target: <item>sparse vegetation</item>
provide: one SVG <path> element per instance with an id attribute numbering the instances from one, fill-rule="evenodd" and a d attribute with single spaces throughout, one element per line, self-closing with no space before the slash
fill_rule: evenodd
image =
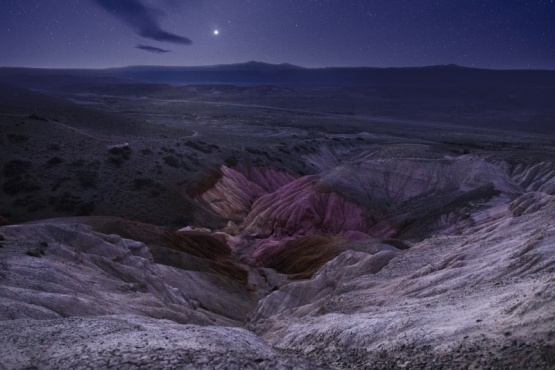
<path id="1" fill-rule="evenodd" d="M 187 146 L 206 154 L 210 154 L 213 152 L 210 148 L 205 142 L 201 141 L 190 141 L 190 140 L 183 143 Z"/>
<path id="2" fill-rule="evenodd" d="M 77 159 L 79 160 L 75 160 L 70 163 L 69 166 L 77 168 L 85 166 L 86 162 L 84 159 Z"/>
<path id="3" fill-rule="evenodd" d="M 29 138 L 29 136 L 24 134 L 16 133 L 11 133 L 7 135 L 7 137 L 9 142 L 15 144 L 27 142 Z"/>
<path id="4" fill-rule="evenodd" d="M 180 166 L 179 159 L 175 157 L 170 155 L 171 156 L 166 156 L 163 158 L 165 163 L 170 166 L 175 168 L 179 168 Z"/>
<path id="5" fill-rule="evenodd" d="M 107 162 L 116 166 L 116 167 L 120 167 L 124 162 L 124 161 L 129 160 L 132 152 L 129 145 L 119 145 L 111 147 L 108 151 L 111 156 L 107 160 Z"/>
<path id="6" fill-rule="evenodd" d="M 246 147 L 245 150 L 246 151 L 252 154 L 261 155 L 263 155 L 268 154 L 258 149 L 250 147 Z"/>
<path id="7" fill-rule="evenodd" d="M 127 145 L 123 145 L 119 146 L 116 146 L 112 147 L 107 151 L 112 155 L 117 156 L 122 158 L 125 159 L 129 159 L 131 154 L 131 148 Z"/>
<path id="8" fill-rule="evenodd" d="M 47 166 L 51 167 L 56 166 L 62 163 L 63 161 L 63 159 L 57 156 L 51 158 L 46 162 L 47 164 Z"/>
<path id="9" fill-rule="evenodd" d="M 107 162 L 114 165 L 114 166 L 119 167 L 123 164 L 124 160 L 122 158 L 118 157 L 111 157 L 107 159 Z"/>
<path id="10" fill-rule="evenodd" d="M 49 120 L 45 118 L 36 114 L 32 114 L 27 117 L 27 118 L 33 120 L 46 122 Z"/>
<path id="11" fill-rule="evenodd" d="M 4 164 L 3 168 L 2 173 L 5 177 L 12 177 L 24 174 L 25 173 L 32 168 L 32 162 L 23 160 L 16 159 L 18 160 L 12 160 Z"/>
<path id="12" fill-rule="evenodd" d="M 40 185 L 32 178 L 24 178 L 21 176 L 17 176 L 8 179 L 3 185 L 2 189 L 4 193 L 10 195 L 14 195 L 23 192 L 29 193 L 34 192 L 41 189 Z"/>
<path id="13" fill-rule="evenodd" d="M 68 192 L 64 192 L 63 194 L 56 196 L 51 196 L 49 199 L 49 204 L 54 207 L 55 210 L 67 214 L 79 216 L 90 215 L 96 209 L 96 204 L 92 201 L 84 201 L 78 196 L 72 194 Z"/>
<path id="14" fill-rule="evenodd" d="M 145 148 L 143 149 L 139 152 L 143 155 L 151 155 L 153 154 L 152 150 L 148 149 L 149 148 Z"/>
<path id="15" fill-rule="evenodd" d="M 82 203 L 78 205 L 77 210 L 75 214 L 77 216 L 87 216 L 91 215 L 94 211 L 96 207 L 95 201 L 91 201 L 89 202 Z"/>
<path id="16" fill-rule="evenodd" d="M 78 171 L 76 174 L 76 179 L 78 180 L 79 184 L 83 189 L 96 188 L 97 184 L 98 177 L 98 173 L 95 171 L 84 170 L 82 171 Z"/>
<path id="17" fill-rule="evenodd" d="M 236 156 L 233 155 L 225 159 L 225 162 L 226 166 L 232 168 L 238 165 L 239 162 Z"/>
<path id="18" fill-rule="evenodd" d="M 155 181 L 149 178 L 137 178 L 133 180 L 133 189 L 136 190 L 141 190 L 144 188 L 148 188 L 153 187 L 157 184 L 156 183 Z"/>

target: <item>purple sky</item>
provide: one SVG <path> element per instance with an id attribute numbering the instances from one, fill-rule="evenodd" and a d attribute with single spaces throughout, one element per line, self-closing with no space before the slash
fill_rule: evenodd
<path id="1" fill-rule="evenodd" d="M 98 68 L 133 65 L 203 65 L 244 62 L 253 60 L 271 63 L 290 63 L 308 67 L 349 66 L 396 67 L 448 64 L 489 68 L 514 68 L 555 69 L 555 4 L 553 0 L 520 1 L 507 0 L 461 1 L 374 0 L 355 1 L 333 0 L 20 0 L 9 1 L 0 0 L 0 66 L 51 67 L 77 67 Z"/>

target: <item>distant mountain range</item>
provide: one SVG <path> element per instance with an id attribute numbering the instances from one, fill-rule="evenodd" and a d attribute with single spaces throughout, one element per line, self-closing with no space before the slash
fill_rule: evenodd
<path id="1" fill-rule="evenodd" d="M 453 65 L 444 65 L 424 67 L 401 68 L 341 67 L 319 68 L 305 68 L 289 64 L 270 64 L 252 61 L 247 63 L 223 65 L 187 67 L 140 66 L 104 69 L 41 69 L 0 67 L 0 82 L 30 88 L 54 88 L 79 83 L 97 83 L 124 82 L 131 83 L 142 82 L 172 84 L 176 85 L 189 84 L 271 85 L 339 85 L 362 86 L 490 86 L 508 87 L 529 86 L 550 88 L 555 85 L 555 70 L 494 70 L 470 68 Z"/>

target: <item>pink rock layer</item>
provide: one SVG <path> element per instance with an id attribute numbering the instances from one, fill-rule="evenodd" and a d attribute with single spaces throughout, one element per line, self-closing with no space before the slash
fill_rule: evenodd
<path id="1" fill-rule="evenodd" d="M 239 166 L 237 170 L 222 166 L 220 169 L 222 176 L 213 187 L 197 197 L 197 200 L 206 205 L 216 213 L 223 217 L 235 220 L 241 220 L 245 218 L 249 212 L 254 201 L 264 195 L 275 191 L 296 179 L 292 175 L 269 168 L 261 168 L 255 167 Z"/>
<path id="2" fill-rule="evenodd" d="M 339 234 L 349 231 L 356 231 L 365 232 L 368 227 L 365 220 L 364 211 L 360 206 L 346 200 L 340 195 L 334 192 L 321 192 L 316 189 L 318 177 L 314 176 L 304 176 L 282 187 L 275 192 L 262 197 L 255 202 L 244 223 L 244 231 L 259 238 L 265 238 L 271 236 L 280 238 L 292 236 L 304 236 L 318 233 L 331 234 Z"/>

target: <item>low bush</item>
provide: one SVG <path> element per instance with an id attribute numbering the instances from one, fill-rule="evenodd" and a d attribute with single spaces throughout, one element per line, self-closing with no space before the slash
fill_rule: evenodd
<path id="1" fill-rule="evenodd" d="M 28 141 L 29 137 L 27 135 L 23 134 L 13 133 L 11 133 L 7 135 L 9 143 L 22 143 Z"/>
<path id="2" fill-rule="evenodd" d="M 60 157 L 56 156 L 51 158 L 46 162 L 49 167 L 55 166 L 61 164 L 63 161 Z"/>
<path id="3" fill-rule="evenodd" d="M 2 173 L 5 177 L 12 177 L 24 174 L 25 173 L 32 168 L 32 164 L 30 161 L 20 160 L 12 160 L 4 164 L 3 168 Z"/>
<path id="4" fill-rule="evenodd" d="M 80 185 L 83 189 L 94 188 L 96 188 L 97 185 L 98 173 L 94 171 L 78 171 L 76 174 L 76 178 Z"/>
<path id="5" fill-rule="evenodd" d="M 170 166 L 175 168 L 179 168 L 180 165 L 179 160 L 179 159 L 173 156 L 166 156 L 163 158 L 165 163 Z"/>

